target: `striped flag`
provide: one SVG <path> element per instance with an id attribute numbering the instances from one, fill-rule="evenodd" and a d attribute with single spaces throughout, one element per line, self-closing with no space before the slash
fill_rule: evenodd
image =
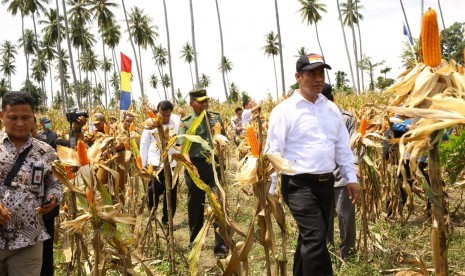
<path id="1" fill-rule="evenodd" d="M 131 59 L 122 53 L 121 54 L 121 83 L 120 87 L 121 91 L 120 100 L 120 110 L 128 110 L 128 109 L 131 104 L 131 69 L 132 63 Z"/>

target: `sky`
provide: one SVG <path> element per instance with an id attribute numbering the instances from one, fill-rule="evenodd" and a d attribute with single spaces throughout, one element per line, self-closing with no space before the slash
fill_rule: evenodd
<path id="1" fill-rule="evenodd" d="M 256 101 L 263 99 L 270 93 L 276 99 L 275 79 L 272 58 L 264 54 L 263 47 L 266 41 L 266 35 L 271 31 L 277 32 L 274 0 L 238 0 L 232 1 L 218 0 L 222 24 L 225 56 L 229 58 L 234 66 L 229 74 L 229 82 L 233 82 L 238 86 L 240 91 L 245 91 Z M 403 33 L 404 18 L 400 2 L 393 0 L 361 0 L 360 5 L 364 7 L 358 11 L 365 17 L 360 23 L 363 53 L 375 63 L 385 61 L 375 72 L 375 78 L 380 75 L 379 70 L 390 66 L 391 70 L 387 77 L 394 78 L 405 70 L 401 67 L 402 44 L 408 39 Z M 215 4 L 215 0 L 193 0 L 196 42 L 199 76 L 204 73 L 212 79 L 207 91 L 211 97 L 225 100 L 222 78 L 218 67 L 221 57 L 219 30 Z M 283 53 L 286 90 L 295 82 L 295 67 L 297 50 L 302 46 L 314 53 L 321 53 L 316 39 L 315 26 L 303 22 L 299 12 L 300 5 L 297 0 L 278 0 Z M 186 95 L 192 88 L 189 66 L 181 57 L 182 45 L 187 42 L 192 43 L 189 0 L 166 0 L 170 33 L 174 87 Z M 319 36 L 326 62 L 331 65 L 330 80 L 334 85 L 335 71 L 345 71 L 350 81 L 349 66 L 337 10 L 336 1 L 320 1 L 326 5 L 327 13 L 322 13 L 322 19 L 318 24 Z M 158 26 L 159 36 L 156 43 L 167 47 L 167 41 L 162 1 L 124 0 L 128 13 L 136 5 L 152 18 L 152 24 Z M 0 12 L 0 42 L 10 40 L 16 43 L 21 35 L 21 16 L 12 17 L 8 12 L 5 5 L 0 5 Z M 150 74 L 158 72 L 150 51 L 144 51 L 142 60 L 144 75 L 144 90 L 151 103 L 156 104 L 164 95 L 162 87 L 156 91 L 148 85 Z M 465 0 L 449 0 L 441 2 L 446 28 L 455 22 L 465 22 L 463 14 L 465 7 Z M 418 38 L 420 33 L 421 17 L 421 0 L 403 0 L 404 5 L 413 38 Z M 113 1 L 120 6 L 113 10 L 124 34 L 120 44 L 116 49 L 117 53 L 122 52 L 134 60 L 134 54 L 128 40 L 121 1 Z M 17 73 L 12 78 L 13 89 L 18 89 L 25 78 L 25 58 L 19 53 L 16 59 Z M 132 84 L 133 97 L 138 98 L 141 94 L 136 70 L 133 64 L 134 80 Z M 425 9 L 430 6 L 439 12 L 437 0 L 423 0 Z M 276 57 L 279 95 L 282 90 L 280 76 L 279 57 Z M 350 53 L 353 53 L 350 28 L 345 29 Z M 32 29 L 32 18 L 25 18 L 25 26 Z M 99 43 L 95 47 L 99 59 L 103 57 Z M 368 86 L 368 75 L 365 75 L 365 86 Z M 51 1 L 50 7 L 55 8 L 55 1 Z M 441 20 L 439 29 L 443 29 Z M 53 88 L 57 89 L 58 83 Z"/>

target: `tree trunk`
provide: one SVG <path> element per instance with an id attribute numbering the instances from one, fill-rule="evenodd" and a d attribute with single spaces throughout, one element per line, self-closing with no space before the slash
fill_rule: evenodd
<path id="1" fill-rule="evenodd" d="M 321 45 L 319 38 L 319 34 L 317 24 L 315 21 L 315 27 L 317 40 L 321 53 L 321 54 L 324 58 L 324 55 Z M 328 69 L 325 69 L 327 81 L 330 85 L 331 83 L 331 81 L 329 76 Z"/>
<path id="2" fill-rule="evenodd" d="M 272 56 L 274 68 L 275 79 L 276 91 L 277 98 L 275 99 L 277 100 L 279 99 L 278 86 L 277 73 L 276 71 L 275 58 L 273 54 Z"/>
<path id="3" fill-rule="evenodd" d="M 67 14 L 65 0 L 62 0 L 63 10 L 65 25 L 65 29 L 67 40 L 69 55 L 70 59 L 70 63 L 73 79 L 73 85 L 74 91 L 76 95 L 79 110 L 80 109 L 82 108 L 80 93 L 77 83 L 76 74 L 74 65 L 74 61 L 72 52 L 71 41 L 69 34 L 68 22 L 67 18 Z M 65 94 L 64 97 L 64 101 L 67 102 L 67 99 Z"/>
<path id="4" fill-rule="evenodd" d="M 433 254 L 433 258 L 435 270 L 435 275 L 440 276 L 448 275 L 447 242 L 445 221 L 444 217 L 446 202 L 447 199 L 444 196 L 439 158 L 439 150 L 438 143 L 435 143 L 429 150 L 429 157 L 428 166 L 430 182 L 433 195 L 437 200 L 432 200 L 432 228 L 431 239 Z M 430 142 L 434 141 L 436 136 L 436 132 L 430 136 Z"/>
<path id="5" fill-rule="evenodd" d="M 355 85 L 355 80 L 354 78 L 352 65 L 350 56 L 348 48 L 346 36 L 341 14 L 340 9 L 339 0 L 337 0 L 337 4 L 339 17 L 339 20 L 341 24 L 341 28 L 343 33 L 344 43 L 345 44 L 346 54 L 348 59 L 350 72 L 352 83 L 353 88 L 358 95 L 358 93 L 357 89 Z"/>
<path id="6" fill-rule="evenodd" d="M 61 27 L 60 29 L 61 24 L 58 24 L 57 27 L 58 38 L 57 39 L 57 52 L 59 59 L 58 58 L 58 63 L 60 78 L 60 86 L 62 102 L 61 105 L 63 114 L 67 113 L 66 112 L 66 109 L 64 96 L 65 96 L 64 90 L 64 86 L 65 82 L 63 66 L 61 58 L 62 58 L 61 43 Z M 60 18 L 59 9 L 59 0 L 56 0 L 57 16 L 57 18 Z"/>
<path id="7" fill-rule="evenodd" d="M 51 107 L 53 104 L 53 79 L 52 75 L 51 64 L 50 60 L 48 60 L 49 73 L 50 79 L 50 83 L 51 99 Z"/>
<path id="8" fill-rule="evenodd" d="M 190 6 L 191 20 L 191 24 L 192 42 L 194 54 L 194 64 L 196 80 L 196 86 L 198 86 L 199 82 L 198 64 L 197 59 L 197 55 L 195 39 L 195 35 L 194 18 L 193 7 L 192 0 L 189 0 Z"/>
<path id="9" fill-rule="evenodd" d="M 351 29 L 353 41 L 353 46 L 354 54 L 356 69 L 357 88 L 357 89 L 360 93 L 362 91 L 360 88 L 360 81 L 359 66 L 360 68 L 358 61 L 358 50 L 356 38 L 355 33 L 354 23 L 351 23 Z"/>
<path id="10" fill-rule="evenodd" d="M 219 7 L 218 4 L 218 0 L 215 0 L 216 7 L 217 11 L 218 22 L 219 26 L 220 37 L 221 49 L 221 59 L 220 64 L 224 63 L 223 62 L 224 56 L 224 47 L 222 31 L 222 27 L 220 17 Z M 225 94 L 226 100 L 227 101 L 229 97 L 228 96 L 228 92 L 226 84 L 225 73 L 223 69 L 223 67 L 221 71 L 222 73 L 222 77 Z M 195 50 L 194 51 L 195 53 Z"/>
<path id="11" fill-rule="evenodd" d="M 138 65 L 139 64 L 138 61 L 137 55 L 134 43 L 131 35 L 129 35 L 129 39 L 132 47 L 133 49 L 136 67 L 139 79 L 140 86 L 142 98 L 143 97 L 145 96 L 143 86 L 142 76 Z M 130 29 L 129 22 L 127 17 L 127 13 L 125 7 L 124 0 L 121 0 L 125 17 L 127 28 L 128 33 L 130 33 Z"/>
<path id="12" fill-rule="evenodd" d="M 358 20 L 357 26 L 359 41 L 359 50 L 360 52 L 359 55 L 361 59 L 363 57 L 362 46 L 361 32 L 360 27 L 360 23 Z M 364 90 L 364 72 L 363 67 L 360 67 L 361 72 L 361 76 L 362 90 Z M 356 10 L 357 14 L 358 12 L 358 2 L 355 2 Z"/>
<path id="13" fill-rule="evenodd" d="M 35 17 L 34 13 L 32 13 L 33 24 L 34 28 L 34 32 L 36 44 L 36 51 L 38 63 L 39 77 L 41 76 L 43 72 L 42 63 L 42 58 L 40 53 L 39 42 L 37 34 L 37 31 Z M 47 103 L 47 95 L 44 82 L 42 79 L 40 82 L 42 90 L 45 95 L 44 100 L 44 104 L 46 107 Z M 42 77 L 45 78 L 45 77 L 46 76 Z"/>
<path id="14" fill-rule="evenodd" d="M 141 48 L 139 44 L 138 46 L 138 51 L 140 60 L 138 61 L 140 62 L 139 67 L 140 71 L 140 75 L 143 76 L 142 63 Z M 142 87 L 143 85 L 143 79 L 142 77 L 140 81 L 141 85 Z M 144 94 L 141 95 L 144 96 Z"/>
<path id="15" fill-rule="evenodd" d="M 29 83 L 29 57 L 26 50 L 24 28 L 24 17 L 22 13 L 21 15 L 22 29 L 23 47 L 24 52 L 26 61 L 26 83 Z M 30 87 L 31 86 L 27 85 L 27 90 L 31 95 Z"/>
<path id="16" fill-rule="evenodd" d="M 277 26 L 277 30 L 279 47 L 279 52 L 281 71 L 282 89 L 282 93 L 283 97 L 285 96 L 286 92 L 285 80 L 284 73 L 283 56 L 282 51 L 282 42 L 281 37 L 280 26 L 279 15 L 278 4 L 277 0 L 275 0 L 275 9 Z"/>
<path id="17" fill-rule="evenodd" d="M 165 17 L 165 23 L 167 35 L 167 43 L 168 59 L 169 71 L 171 86 L 172 102 L 175 103 L 176 101 L 174 89 L 173 75 L 172 71 L 171 54 L 170 42 L 169 27 L 167 15 L 166 0 L 163 0 L 164 11 Z"/>
<path id="18" fill-rule="evenodd" d="M 103 61 L 104 85 L 104 90 L 105 104 L 105 108 L 108 108 L 107 88 L 107 73 L 105 65 L 106 59 L 105 47 L 105 43 L 103 35 L 103 29 L 102 32 L 102 41 L 103 57 Z"/>

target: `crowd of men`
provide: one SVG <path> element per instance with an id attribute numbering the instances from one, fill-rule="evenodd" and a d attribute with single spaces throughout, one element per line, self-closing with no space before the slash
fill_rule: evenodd
<path id="1" fill-rule="evenodd" d="M 280 178 L 281 192 L 298 226 L 299 236 L 294 258 L 294 275 L 332 275 L 332 265 L 327 243 L 334 244 L 332 229 L 334 212 L 338 213 L 341 232 L 341 255 L 345 260 L 353 256 L 355 243 L 355 223 L 354 206 L 358 199 L 358 188 L 354 155 L 349 146 L 349 134 L 354 128 L 353 115 L 338 108 L 325 82 L 324 69 L 332 69 L 319 55 L 311 54 L 297 59 L 295 76 L 299 86 L 292 96 L 279 103 L 271 112 L 266 150 L 281 155 L 293 163 L 294 174 L 282 174 Z M 9 92 L 3 97 L 2 115 L 6 131 L 0 133 L 0 170 L 0 275 L 7 271 L 9 275 L 39 275 L 42 264 L 42 249 L 45 263 L 45 241 L 53 241 L 53 229 L 46 228 L 47 218 L 41 215 L 57 210 L 62 198 L 62 189 L 58 181 L 51 173 L 51 162 L 55 158 L 54 149 L 58 144 L 69 145 L 69 141 L 61 139 L 53 132 L 50 118 L 40 118 L 41 131 L 36 134 L 37 140 L 30 136 L 35 127 L 34 106 L 27 92 Z M 209 110 L 209 97 L 205 89 L 195 89 L 189 92 L 191 112 L 187 113 L 181 108 L 176 109 L 179 115 L 173 114 L 175 107 L 170 101 L 161 101 L 154 111 L 162 117 L 162 128 L 170 137 L 186 134 L 189 129 L 213 147 L 213 129 L 220 124 L 222 135 L 227 135 L 220 113 Z M 168 224 L 167 202 L 163 167 L 157 119 L 151 118 L 144 122 L 139 145 L 143 167 L 150 167 L 159 174 L 151 179 L 147 192 L 149 211 L 153 214 L 163 196 L 162 223 Z M 108 123 L 104 114 L 98 112 L 91 115 L 92 130 L 83 133 L 88 124 L 86 118 L 80 117 L 73 122 L 72 129 L 76 138 L 84 141 L 89 147 L 100 137 L 110 134 L 116 138 L 113 147 L 102 152 L 102 157 L 116 152 L 117 159 L 124 163 L 127 159 L 125 142 L 133 135 L 130 127 L 137 115 L 127 111 L 122 117 L 122 122 L 118 125 L 116 117 L 110 115 Z M 190 248 L 204 222 L 205 192 L 196 185 L 190 175 L 186 172 L 187 200 Z M 184 157 L 196 167 L 200 179 L 215 192 L 216 188 L 214 177 L 215 170 L 210 161 L 212 157 L 200 144 L 194 142 Z M 235 116 L 231 118 L 234 142 L 238 145 L 244 130 L 261 108 L 261 102 L 254 106 L 250 99 L 246 99 L 241 107 L 235 108 Z M 127 166 L 118 166 L 119 182 L 115 184 L 115 193 L 123 202 L 127 172 Z M 223 257 L 229 252 L 215 222 L 215 237 L 214 254 Z M 171 210 L 173 217 L 176 211 L 178 183 L 172 183 L 170 193 Z M 184 139 L 181 135 L 169 152 L 169 156 L 180 151 Z M 19 167 L 19 174 L 11 176 L 7 172 Z M 170 167 L 176 167 L 176 161 L 170 160 Z M 24 203 L 19 210 L 15 207 L 18 202 Z M 19 159 L 25 150 L 25 162 Z M 31 264 L 23 261 L 26 255 Z M 201 117 L 201 124 L 193 124 Z M 53 260 L 52 256 L 52 273 L 42 275 L 53 275 Z M 23 224 L 24 218 L 32 223 Z"/>

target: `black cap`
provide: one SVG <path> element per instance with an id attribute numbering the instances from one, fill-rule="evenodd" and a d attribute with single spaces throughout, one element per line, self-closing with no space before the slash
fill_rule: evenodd
<path id="1" fill-rule="evenodd" d="M 331 85 L 330 85 L 326 83 L 325 83 L 322 90 L 321 94 L 323 95 L 329 100 L 334 102 L 334 97 L 332 93 L 332 89 Z"/>
<path id="2" fill-rule="evenodd" d="M 312 54 L 301 56 L 298 60 L 296 64 L 296 70 L 297 72 L 304 71 L 309 71 L 317 68 L 322 67 L 329 69 L 332 69 L 329 65 L 325 63 L 323 56 L 316 54 Z"/>
<path id="3" fill-rule="evenodd" d="M 194 100 L 198 102 L 201 102 L 209 98 L 207 95 L 206 89 L 202 88 L 198 89 L 191 90 L 189 93 L 190 99 L 190 100 Z"/>
<path id="4" fill-rule="evenodd" d="M 41 123 L 47 124 L 45 123 L 50 123 L 50 119 L 46 118 L 42 118 L 40 119 Z"/>

